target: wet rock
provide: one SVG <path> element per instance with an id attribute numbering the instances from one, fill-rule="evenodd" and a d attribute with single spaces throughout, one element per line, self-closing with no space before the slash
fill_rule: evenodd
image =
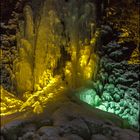
<path id="1" fill-rule="evenodd" d="M 114 126 L 112 127 L 111 128 L 113 136 L 111 136 L 117 138 L 119 135 L 120 131 L 122 131 L 122 129 Z"/>
<path id="2" fill-rule="evenodd" d="M 41 138 L 38 134 L 34 134 L 33 139 L 34 140 L 41 140 Z"/>
<path id="3" fill-rule="evenodd" d="M 128 71 L 126 72 L 122 75 L 126 78 L 130 78 L 137 81 L 138 79 L 139 78 L 137 73 Z"/>
<path id="4" fill-rule="evenodd" d="M 59 135 L 60 130 L 59 129 L 58 127 L 48 126 L 44 126 L 40 128 L 37 132 L 37 134 L 39 134 L 41 136 L 45 135 L 47 137 L 58 137 Z"/>
<path id="5" fill-rule="evenodd" d="M 126 78 L 122 76 L 117 79 L 117 83 L 122 84 L 120 85 L 130 86 L 134 81 L 134 80 L 130 78 L 128 79 L 126 79 Z"/>
<path id="6" fill-rule="evenodd" d="M 121 138 L 122 140 L 125 136 L 127 138 L 129 134 L 132 139 L 136 138 L 135 139 L 137 140 L 137 136 L 138 134 L 132 131 L 132 132 L 128 130 L 123 131 L 123 129 L 116 127 L 115 123 L 112 123 L 112 121 L 106 120 L 97 120 L 97 118 L 95 119 L 94 117 L 88 116 L 88 113 L 82 114 L 86 111 L 84 110 L 80 115 L 80 110 L 77 105 L 74 106 L 74 104 L 67 104 L 67 108 L 65 104 L 65 107 L 61 107 L 64 109 L 66 107 L 68 115 L 65 110 L 61 110 L 60 115 L 57 111 L 57 120 L 59 117 L 60 119 L 63 112 L 65 114 L 66 119 L 67 117 L 67 122 L 59 122 L 59 126 L 57 123 L 57 126 L 44 126 L 40 128 L 36 132 L 29 129 L 33 127 L 35 126 L 32 124 L 27 124 L 22 127 L 26 130 L 28 128 L 30 132 L 25 131 L 27 132 L 22 136 L 18 135 L 20 134 L 15 133 L 15 137 L 14 135 L 11 135 L 15 138 L 13 139 L 12 140 L 83 140 L 81 139 L 89 140 L 91 139 L 91 135 L 93 140 L 96 139 L 94 140 L 101 138 L 100 140 L 103 140 L 107 138 L 107 140 L 117 140 Z M 112 101 L 110 105 L 109 103 L 109 108 L 114 108 L 115 104 L 114 105 Z M 122 115 L 125 111 L 123 108 L 122 113 Z M 76 114 L 73 113 L 74 109 Z M 104 118 L 106 118 L 105 114 L 104 116 L 103 114 Z M 78 109 L 76 110 L 75 110 L 77 106 Z M 11 140 L 10 138 L 6 139 L 9 140 Z M 100 136 L 98 138 L 98 135 L 102 135 Z M 81 108 L 82 110 L 85 108 Z M 71 112 L 68 110 L 72 110 Z M 22 132 L 21 129 L 20 129 L 21 133 Z M 114 119 L 114 118 L 115 117 L 111 118 Z M 78 116 L 75 115 L 77 114 Z M 121 132 L 122 130 L 122 134 Z"/>
<path id="7" fill-rule="evenodd" d="M 68 101 L 69 102 L 65 103 L 58 109 L 52 114 L 53 123 L 55 126 L 59 126 L 64 124 L 64 125 L 68 123 L 69 121 L 73 121 L 72 120 L 77 118 L 78 117 L 77 114 L 79 112 L 81 112 L 80 107 L 77 105 L 73 103 Z"/>
<path id="8" fill-rule="evenodd" d="M 128 54 L 129 50 L 129 47 L 122 47 L 122 51 L 124 54 Z"/>
<path id="9" fill-rule="evenodd" d="M 101 29 L 107 32 L 113 33 L 112 32 L 112 28 L 108 25 L 101 25 Z"/>
<path id="10" fill-rule="evenodd" d="M 103 125 L 103 122 L 95 119 L 94 120 L 89 118 L 84 118 L 84 120 L 86 123 L 89 129 L 91 134 L 96 134 L 101 132 L 101 129 Z"/>
<path id="11" fill-rule="evenodd" d="M 22 133 L 31 132 L 35 132 L 36 130 L 37 129 L 35 124 L 27 124 L 27 126 L 26 124 L 22 130 Z"/>
<path id="12" fill-rule="evenodd" d="M 128 86 L 119 84 L 117 84 L 116 87 L 120 88 L 118 89 L 127 90 L 128 88 Z"/>
<path id="13" fill-rule="evenodd" d="M 140 83 L 140 81 L 137 81 L 135 82 L 129 87 L 137 89 L 137 91 L 140 91 L 139 85 Z"/>
<path id="14" fill-rule="evenodd" d="M 81 119 L 75 119 L 71 121 L 66 124 L 60 126 L 61 128 L 61 134 L 76 134 L 80 136 L 85 139 L 88 139 L 90 137 L 90 133 L 88 128 L 85 122 Z"/>
<path id="15" fill-rule="evenodd" d="M 79 99 L 93 106 L 97 106 L 100 105 L 101 101 L 100 97 L 99 97 L 94 89 L 88 88 L 81 88 L 77 90 L 76 91 L 76 96 L 79 98 L 81 98 Z M 98 87 L 99 91 L 102 90 L 102 86 L 100 90 L 100 88 L 100 85 L 98 84 L 97 82 L 95 86 L 94 84 L 95 88 L 97 86 L 99 86 L 99 87 Z"/>
<path id="16" fill-rule="evenodd" d="M 106 25 L 102 25 L 101 28 L 101 39 L 103 40 L 103 44 L 107 44 L 111 39 L 112 37 L 112 32 L 113 34 L 112 29 L 110 26 Z"/>
<path id="17" fill-rule="evenodd" d="M 139 139 L 139 133 L 137 133 L 129 129 L 124 129 L 123 132 L 128 134 L 134 138 L 137 139 Z"/>
<path id="18" fill-rule="evenodd" d="M 75 134 L 71 134 L 73 135 L 67 135 L 61 138 L 61 140 L 82 140 L 84 139 L 79 136 Z"/>
<path id="19" fill-rule="evenodd" d="M 22 136 L 23 137 L 18 137 L 18 139 L 16 140 L 41 140 L 41 137 L 39 135 L 32 132 L 27 132 L 27 133 Z"/>
<path id="20" fill-rule="evenodd" d="M 93 86 L 95 91 L 96 91 L 96 95 L 98 93 L 99 96 L 102 92 L 103 86 L 101 82 L 100 81 L 100 80 L 95 81 L 97 82 L 93 82 Z"/>
<path id="21" fill-rule="evenodd" d="M 44 135 L 40 137 L 40 140 L 61 140 L 61 137 L 57 136 L 51 136 L 49 137 L 45 135 Z"/>
<path id="22" fill-rule="evenodd" d="M 51 119 L 48 117 L 46 118 L 41 119 L 43 118 L 35 118 L 35 120 L 31 123 L 34 123 L 38 129 L 44 126 L 53 126 L 53 122 L 52 119 Z"/>
<path id="23" fill-rule="evenodd" d="M 101 62 L 103 66 L 107 72 L 112 71 L 114 67 L 114 63 L 111 62 L 113 61 L 106 58 L 102 58 L 101 61 Z"/>
<path id="24" fill-rule="evenodd" d="M 113 136 L 113 134 L 112 127 L 109 125 L 103 125 L 101 133 L 105 136 Z"/>
<path id="25" fill-rule="evenodd" d="M 114 41 L 109 42 L 106 46 L 103 46 L 103 50 L 108 53 L 108 54 L 121 48 L 123 48 L 121 46 Z"/>
<path id="26" fill-rule="evenodd" d="M 9 41 L 7 41 L 3 40 L 2 42 L 3 46 L 8 47 L 10 47 L 10 45 Z"/>
<path id="27" fill-rule="evenodd" d="M 98 135 L 92 135 L 92 136 L 91 140 L 109 140 L 107 137 L 101 134 L 96 134 Z"/>
<path id="28" fill-rule="evenodd" d="M 101 97 L 103 101 L 113 101 L 113 99 L 108 91 L 104 91 L 102 97 Z"/>
<path id="29" fill-rule="evenodd" d="M 112 93 L 114 92 L 115 85 L 113 84 L 107 84 L 104 86 L 104 90 L 105 90 Z"/>
<path id="30" fill-rule="evenodd" d="M 120 76 L 119 77 L 121 76 L 122 73 L 123 75 L 124 71 L 125 70 L 119 69 L 114 68 L 112 73 L 116 76 Z"/>
<path id="31" fill-rule="evenodd" d="M 22 136 L 22 140 L 33 140 L 34 134 L 34 132 L 28 132 Z"/>
<path id="32" fill-rule="evenodd" d="M 132 64 L 130 65 L 127 63 L 125 64 L 129 72 L 136 72 L 138 75 L 139 71 L 139 65 Z"/>
<path id="33" fill-rule="evenodd" d="M 125 140 L 123 139 L 128 140 L 133 140 L 133 137 L 126 133 L 122 132 L 121 131 L 118 137 L 119 140 Z"/>
<path id="34" fill-rule="evenodd" d="M 132 88 L 128 88 L 125 93 L 125 96 L 127 96 L 127 95 L 131 97 L 131 98 L 135 98 L 135 99 L 139 100 L 140 95 L 139 94 L 137 90 L 138 89 Z"/>
<path id="35" fill-rule="evenodd" d="M 113 94 L 115 95 L 113 96 L 116 102 L 119 102 L 121 98 L 119 94 L 115 93 L 117 94 Z"/>
<path id="36" fill-rule="evenodd" d="M 99 73 L 99 78 L 102 82 L 102 85 L 106 83 L 108 79 L 108 73 L 106 72 L 103 73 L 99 72 L 100 74 Z"/>
<path id="37" fill-rule="evenodd" d="M 123 52 L 121 50 L 117 50 L 109 54 L 109 57 L 117 62 L 121 62 L 119 61 L 123 60 L 124 56 Z"/>
<path id="38" fill-rule="evenodd" d="M 110 84 L 114 84 L 115 85 L 116 84 L 116 80 L 114 79 L 116 79 L 114 75 L 110 75 L 108 79 L 108 80 Z"/>
<path id="39" fill-rule="evenodd" d="M 17 136 L 21 130 L 24 123 L 23 121 L 13 121 L 5 125 L 1 128 L 1 132 L 5 137 L 6 139 L 11 140 L 16 140 L 17 138 Z"/>
<path id="40" fill-rule="evenodd" d="M 52 126 L 53 125 L 53 121 L 50 119 L 45 119 L 41 121 L 40 120 L 40 125 L 43 126 L 43 125 L 46 126 Z"/>

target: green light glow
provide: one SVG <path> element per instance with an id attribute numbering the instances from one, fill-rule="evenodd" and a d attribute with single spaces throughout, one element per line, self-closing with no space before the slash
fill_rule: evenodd
<path id="1" fill-rule="evenodd" d="M 86 89 L 81 89 L 77 92 L 76 96 L 77 95 L 80 99 L 81 100 L 89 104 L 90 105 L 95 107 L 100 105 L 101 104 L 101 100 L 97 94 L 96 96 L 96 92 L 92 89 L 88 89 L 84 88 Z"/>
<path id="2" fill-rule="evenodd" d="M 114 98 L 108 98 L 112 96 L 107 96 L 107 93 L 105 97 L 105 94 L 103 95 L 104 97 L 101 96 L 101 98 L 99 97 L 94 89 L 84 88 L 82 88 L 76 92 L 76 96 L 82 101 L 92 106 L 93 107 L 97 108 L 101 110 L 115 114 L 128 121 L 129 124 L 135 127 L 138 127 L 138 122 L 137 122 L 139 114 L 139 111 L 135 109 L 134 108 L 131 104 L 131 106 L 128 106 L 129 104 L 127 101 L 123 100 L 119 101 L 121 102 L 116 102 L 112 99 Z M 126 107 L 127 104 L 127 108 Z"/>

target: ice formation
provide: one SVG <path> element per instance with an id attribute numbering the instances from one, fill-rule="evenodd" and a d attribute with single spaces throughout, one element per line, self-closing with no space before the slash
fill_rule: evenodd
<path id="1" fill-rule="evenodd" d="M 63 94 L 66 89 L 75 89 L 80 87 L 84 85 L 88 80 L 93 80 L 96 74 L 98 66 L 98 61 L 99 59 L 96 53 L 96 47 L 98 46 L 99 32 L 98 28 L 96 26 L 96 12 L 95 5 L 88 1 L 81 1 L 79 6 L 79 1 L 72 0 L 69 2 L 63 1 L 48 0 L 44 0 L 36 9 L 33 3 L 25 5 L 23 11 L 23 19 L 19 20 L 17 34 L 16 36 L 17 40 L 18 57 L 14 62 L 12 78 L 13 84 L 16 88 L 16 93 L 18 98 L 12 96 L 4 90 L 2 90 L 2 98 L 1 96 L 2 103 L 2 110 L 1 115 L 6 115 L 11 114 L 15 112 L 27 110 L 30 108 L 35 112 L 38 113 L 42 112 L 48 100 L 54 98 L 60 94 Z M 10 104 L 14 99 L 16 109 Z M 9 109 L 8 106 L 12 106 Z"/>

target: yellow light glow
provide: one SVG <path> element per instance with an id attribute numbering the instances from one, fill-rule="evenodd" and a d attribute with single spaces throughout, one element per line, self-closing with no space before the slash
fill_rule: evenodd
<path id="1" fill-rule="evenodd" d="M 59 95 L 59 93 L 63 93 L 66 88 L 67 88 L 65 83 L 66 82 L 62 82 L 61 75 L 59 75 L 53 76 L 53 69 L 46 69 L 39 78 L 39 82 L 34 84 L 35 90 L 34 92 L 29 91 L 24 93 L 22 98 L 24 101 L 13 96 L 13 94 L 9 93 L 2 88 L 2 93 L 1 102 L 2 100 L 1 109 L 1 115 L 8 115 L 18 111 L 21 112 L 32 108 L 33 112 L 38 114 L 43 112 L 43 108 L 44 108 L 46 103 L 51 99 L 55 98 L 56 95 Z M 73 84 L 72 79 L 73 81 L 73 72 L 76 69 L 73 64 L 74 64 L 73 61 L 77 59 L 79 60 L 77 64 L 76 65 L 78 71 L 77 72 L 77 78 L 79 77 L 81 81 L 81 83 L 83 83 L 82 80 L 90 80 L 92 79 L 96 63 L 97 63 L 97 57 L 93 52 L 92 54 L 92 50 L 91 46 L 83 46 L 81 47 L 80 47 L 78 59 L 76 55 L 77 54 L 76 52 L 72 52 L 71 61 L 67 61 L 64 69 L 65 77 L 65 81 L 66 81 L 70 84 L 68 86 L 72 85 Z M 51 66 L 51 67 L 55 67 L 56 64 L 52 65 Z M 74 49 L 73 49 L 74 51 L 76 50 Z"/>
<path id="2" fill-rule="evenodd" d="M 30 110 L 35 113 L 42 113 L 44 108 L 49 101 L 55 99 L 67 89 L 72 88 L 77 88 L 81 85 L 88 80 L 92 80 L 93 76 L 96 74 L 98 59 L 97 55 L 94 51 L 95 44 L 97 43 L 99 32 L 97 31 L 94 32 L 95 23 L 89 23 L 92 27 L 92 32 L 91 39 L 85 37 L 82 39 L 77 36 L 76 32 L 81 33 L 75 28 L 68 31 L 70 37 L 70 41 L 66 41 L 68 40 L 62 36 L 63 28 L 60 20 L 57 13 L 53 10 L 48 11 L 49 6 L 46 2 L 38 14 L 40 15 L 39 20 L 37 17 L 37 23 L 34 23 L 33 18 L 33 13 L 31 8 L 29 5 L 25 7 L 24 11 L 25 17 L 25 25 L 19 24 L 19 30 L 17 34 L 17 45 L 19 56 L 14 62 L 13 67 L 12 81 L 16 87 L 16 92 L 20 97 L 20 99 L 8 92 L 2 88 L 1 89 L 2 94 L 1 99 L 1 115 L 6 115 L 11 114 L 16 112 L 20 112 Z M 37 30 L 33 31 L 36 27 L 34 24 L 38 25 Z M 60 64 L 62 59 L 64 59 L 62 65 Z M 90 29 L 86 29 L 89 31 Z M 62 46 L 64 47 L 62 50 Z"/>

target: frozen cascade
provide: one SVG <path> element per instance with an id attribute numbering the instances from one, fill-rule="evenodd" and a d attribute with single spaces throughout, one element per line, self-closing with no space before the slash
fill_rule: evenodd
<path id="1" fill-rule="evenodd" d="M 17 33 L 17 45 L 19 57 L 14 61 L 13 76 L 13 82 L 16 88 L 18 95 L 24 102 L 20 110 L 24 110 L 28 106 L 32 107 L 34 112 L 38 112 L 38 107 L 41 113 L 43 105 L 45 105 L 49 98 L 54 96 L 59 93 L 63 93 L 64 89 L 69 88 L 75 89 L 83 86 L 86 82 L 94 79 L 97 71 L 99 58 L 95 51 L 98 46 L 99 32 L 96 26 L 96 6 L 88 0 L 77 1 L 73 0 L 69 1 L 43 0 L 39 6 L 35 10 L 33 3 L 28 3 L 24 6 L 23 13 L 24 19 L 20 20 L 18 24 L 19 26 Z"/>

